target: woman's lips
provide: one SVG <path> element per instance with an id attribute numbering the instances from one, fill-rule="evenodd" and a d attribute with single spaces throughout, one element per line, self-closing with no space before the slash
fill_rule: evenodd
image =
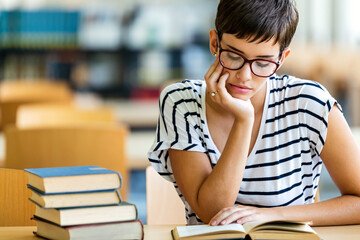
<path id="1" fill-rule="evenodd" d="M 237 85 L 229 84 L 232 91 L 238 93 L 245 94 L 249 93 L 252 89 L 244 85 Z"/>

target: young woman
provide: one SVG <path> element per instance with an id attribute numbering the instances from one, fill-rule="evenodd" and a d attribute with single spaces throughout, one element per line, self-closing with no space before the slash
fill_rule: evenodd
<path id="1" fill-rule="evenodd" d="M 274 73 L 281 67 L 290 52 L 289 45 L 295 32 L 298 21 L 298 13 L 291 0 L 220 0 L 215 24 L 216 30 L 210 30 L 210 49 L 216 59 L 205 75 L 205 80 L 188 80 L 170 85 L 163 90 L 159 101 L 160 113 L 156 138 L 148 156 L 150 161 L 160 175 L 173 183 L 185 206 L 188 223 L 193 224 L 209 223 L 213 225 L 226 224 L 233 222 L 244 223 L 250 221 L 292 219 L 290 220 L 312 221 L 314 225 L 332 225 L 360 223 L 360 151 L 342 114 L 340 106 L 324 87 L 315 82 L 296 78 L 291 76 L 278 76 Z M 341 192 L 340 197 L 320 202 L 314 202 L 323 162 L 325 164 L 333 180 Z"/>

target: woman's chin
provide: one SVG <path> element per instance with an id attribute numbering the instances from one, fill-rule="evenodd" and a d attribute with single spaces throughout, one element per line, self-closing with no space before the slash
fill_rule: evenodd
<path id="1" fill-rule="evenodd" d="M 249 100 L 251 97 L 251 95 L 247 94 L 231 93 L 229 94 L 234 98 L 239 99 L 245 101 Z"/>

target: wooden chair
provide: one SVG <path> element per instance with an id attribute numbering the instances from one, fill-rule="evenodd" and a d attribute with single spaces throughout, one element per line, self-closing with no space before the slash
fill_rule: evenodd
<path id="1" fill-rule="evenodd" d="M 147 212 L 147 225 L 165 225 L 172 224 L 177 225 L 186 224 L 185 212 L 185 208 L 183 203 L 177 193 L 172 183 L 168 182 L 159 175 L 151 165 L 146 168 L 146 190 Z"/>
<path id="2" fill-rule="evenodd" d="M 109 108 L 102 107 L 90 108 L 81 108 L 69 103 L 42 103 L 40 104 L 29 104 L 21 106 L 17 109 L 16 126 L 19 128 L 29 128 L 49 126 L 77 125 L 90 124 L 110 124 L 115 125 L 117 121 L 113 110 Z"/>
<path id="3" fill-rule="evenodd" d="M 28 181 L 26 172 L 22 170 L 0 168 L 0 226 L 28 226 L 35 225 L 35 221 L 30 220 L 33 215 L 35 211 L 35 205 L 28 200 L 31 195 L 31 191 L 27 189 L 26 185 Z"/>
<path id="4" fill-rule="evenodd" d="M 315 201 L 316 202 L 320 202 L 320 187 L 319 185 L 315 196 L 314 202 Z"/>
<path id="5" fill-rule="evenodd" d="M 9 168 L 21 169 L 30 168 L 94 165 L 121 172 L 123 180 L 123 186 L 120 192 L 124 200 L 127 200 L 128 172 L 128 166 L 125 149 L 125 145 L 128 132 L 127 127 L 120 125 L 116 126 L 110 125 L 84 125 L 82 126 L 63 126 L 20 129 L 14 126 L 7 126 L 4 131 L 6 144 L 6 155 L 5 166 Z"/>
<path id="6" fill-rule="evenodd" d="M 45 102 L 71 102 L 73 99 L 73 95 L 71 91 L 67 85 L 63 82 L 56 82 L 48 80 L 34 80 L 32 81 L 29 80 L 25 81 L 4 81 L 0 83 L 0 107 L 1 125 L 4 126 L 8 124 L 14 124 L 16 120 L 16 116 L 17 108 L 21 105 L 30 103 Z"/>
<path id="7" fill-rule="evenodd" d="M 360 127 L 352 127 L 351 130 L 354 137 L 360 148 Z"/>

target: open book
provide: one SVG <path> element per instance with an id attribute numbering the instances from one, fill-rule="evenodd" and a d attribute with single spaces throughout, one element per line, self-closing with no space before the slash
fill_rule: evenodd
<path id="1" fill-rule="evenodd" d="M 307 223 L 290 221 L 270 221 L 266 222 L 249 222 L 242 225 L 234 223 L 234 224 L 213 226 L 206 225 L 178 226 L 172 230 L 172 235 L 174 240 L 190 239 L 225 239 L 244 238 L 246 237 L 252 239 L 283 239 L 320 240 L 320 238 L 317 234 Z"/>

